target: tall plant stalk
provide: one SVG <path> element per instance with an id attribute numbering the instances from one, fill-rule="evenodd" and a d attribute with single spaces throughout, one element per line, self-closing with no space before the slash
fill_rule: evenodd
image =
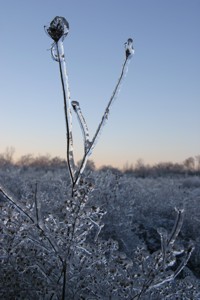
<path id="1" fill-rule="evenodd" d="M 54 40 L 51 51 L 53 59 L 57 61 L 59 65 L 64 102 L 64 107 L 66 127 L 67 141 L 67 159 L 69 171 L 70 176 L 72 184 L 72 195 L 77 188 L 81 177 L 86 165 L 87 161 L 93 150 L 97 142 L 101 132 L 108 118 L 111 106 L 114 101 L 117 97 L 123 80 L 128 70 L 128 65 L 132 56 L 134 52 L 133 45 L 133 41 L 130 37 L 125 44 L 125 58 L 119 78 L 115 87 L 112 95 L 107 105 L 101 120 L 93 137 L 91 141 L 89 139 L 89 131 L 84 117 L 81 111 L 79 102 L 73 100 L 71 103 L 68 77 L 66 66 L 63 42 L 65 38 L 69 31 L 69 23 L 62 17 L 55 17 L 52 21 L 49 26 L 45 28 L 50 37 Z M 78 120 L 83 134 L 84 146 L 85 151 L 80 165 L 79 167 L 76 166 L 74 160 L 73 138 L 72 125 L 72 108 L 77 115 Z"/>

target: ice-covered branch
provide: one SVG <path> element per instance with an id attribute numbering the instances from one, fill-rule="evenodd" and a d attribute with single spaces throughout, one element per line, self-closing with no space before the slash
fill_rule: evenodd
<path id="1" fill-rule="evenodd" d="M 35 222 L 33 218 L 26 212 L 26 208 L 22 208 L 22 205 L 17 204 L 12 195 L 0 186 L 0 192 L 8 202 L 9 202 L 21 213 L 25 216 L 33 223 Z"/>
<path id="2" fill-rule="evenodd" d="M 195 248 L 193 244 L 191 244 L 185 252 L 185 255 L 182 261 L 175 271 L 174 274 L 174 278 L 178 276 L 179 274 L 184 268 L 188 262 L 191 256 L 191 255 Z"/>
<path id="3" fill-rule="evenodd" d="M 132 56 L 134 53 L 133 45 L 133 41 L 130 37 L 125 44 L 125 59 L 123 64 L 122 67 L 121 73 L 114 90 L 112 95 L 107 105 L 103 115 L 100 123 L 92 140 L 89 146 L 87 151 L 84 156 L 80 167 L 77 173 L 74 186 L 79 182 L 82 173 L 83 173 L 86 163 L 94 148 L 97 142 L 102 130 L 108 119 L 109 114 L 111 106 L 116 99 L 120 90 L 122 82 L 126 75 L 128 70 L 128 65 Z"/>
<path id="4" fill-rule="evenodd" d="M 173 245 L 181 229 L 183 222 L 184 209 L 179 209 L 175 208 L 175 209 L 177 213 L 177 217 L 173 228 L 168 239 L 167 243 L 168 247 L 169 245 Z"/>
<path id="5" fill-rule="evenodd" d="M 81 109 L 79 104 L 80 103 L 76 101 L 72 101 L 72 106 L 77 115 L 78 120 L 82 131 L 84 142 L 85 153 L 87 153 L 88 150 L 90 145 L 89 136 L 89 131 L 87 125 L 87 124 L 83 115 L 81 111 Z"/>
<path id="6" fill-rule="evenodd" d="M 66 131 L 67 131 L 66 135 L 67 141 L 67 158 L 69 170 L 72 182 L 74 182 L 75 174 L 76 170 L 74 161 L 73 146 L 72 122 L 71 102 L 68 78 L 64 56 L 64 50 L 63 43 L 60 39 L 57 44 L 57 48 L 59 59 L 59 65 L 61 80 L 63 92 L 64 103 L 64 107 L 66 126 Z"/>
<path id="7" fill-rule="evenodd" d="M 104 224 L 99 225 L 99 224 L 89 217 L 88 218 L 98 229 L 95 235 L 94 241 L 96 242 L 101 231 L 101 230 L 104 226 Z"/>
<path id="8" fill-rule="evenodd" d="M 66 125 L 67 153 L 67 157 L 68 167 L 72 183 L 74 182 L 75 175 L 76 169 L 74 161 L 73 147 L 72 124 L 71 101 L 70 96 L 69 83 L 66 65 L 65 58 L 63 42 L 64 39 L 67 35 L 69 31 L 69 24 L 64 17 L 55 17 L 47 28 L 46 26 L 45 29 L 48 34 L 54 41 L 51 50 L 52 57 L 59 62 L 59 67 L 61 79 L 62 88 L 63 92 L 64 104 L 65 119 Z"/>
<path id="9" fill-rule="evenodd" d="M 44 229 L 43 219 L 41 213 L 41 201 L 38 201 L 37 193 L 38 189 L 37 182 L 35 185 L 35 189 L 34 200 L 35 204 L 36 218 L 36 222 L 37 226 L 38 226 L 43 229 Z"/>
<path id="10" fill-rule="evenodd" d="M 90 151 L 92 151 L 96 144 L 99 136 L 100 136 L 101 131 L 106 122 L 107 121 L 111 106 L 113 104 L 117 97 L 121 87 L 122 82 L 126 75 L 128 70 L 128 65 L 132 56 L 134 52 L 133 48 L 132 39 L 128 39 L 128 40 L 125 44 L 125 51 L 126 55 L 124 63 L 123 62 L 121 73 L 114 90 L 112 95 L 105 110 L 101 121 L 93 138 Z"/>

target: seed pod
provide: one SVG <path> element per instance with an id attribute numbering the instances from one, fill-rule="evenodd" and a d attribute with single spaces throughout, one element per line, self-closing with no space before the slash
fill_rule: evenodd
<path id="1" fill-rule="evenodd" d="M 66 37 L 69 31 L 69 24 L 65 18 L 63 17 L 56 16 L 51 22 L 49 26 L 45 26 L 45 29 L 48 35 L 56 42 L 58 42 L 58 41 L 61 37 L 63 41 L 65 37 Z"/>

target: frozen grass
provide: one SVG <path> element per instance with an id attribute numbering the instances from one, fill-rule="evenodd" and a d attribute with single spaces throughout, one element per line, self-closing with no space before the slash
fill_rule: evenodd
<path id="1" fill-rule="evenodd" d="M 177 246 L 186 248 L 191 239 L 195 245 L 195 249 L 185 269 L 178 275 L 177 279 L 170 282 L 165 283 L 162 288 L 157 288 L 151 297 L 150 291 L 143 294 L 142 299 L 171 299 L 177 295 L 178 299 L 187 299 L 187 295 L 192 291 L 189 287 L 193 286 L 193 291 L 199 287 L 200 246 L 198 229 L 200 220 L 200 209 L 198 203 L 200 200 L 200 186 L 191 187 L 185 186 L 185 181 L 193 180 L 193 177 L 165 178 L 160 177 L 155 179 L 149 178 L 142 179 L 132 176 L 111 170 L 109 168 L 105 171 L 94 171 L 90 176 L 94 181 L 98 183 L 92 194 L 87 206 L 96 209 L 101 208 L 103 217 L 102 224 L 104 223 L 99 236 L 99 243 L 97 248 L 102 246 L 100 241 L 104 241 L 106 248 L 109 241 L 117 241 L 119 248 L 116 252 L 122 258 L 117 258 L 117 263 L 112 260 L 112 266 L 118 268 L 123 273 L 123 266 L 119 267 L 120 263 L 123 264 L 125 259 L 134 273 L 138 273 L 134 262 L 141 248 L 149 253 L 155 255 L 161 247 L 160 238 L 157 229 L 163 227 L 168 233 L 172 230 L 176 216 L 174 211 L 174 207 L 185 206 L 185 211 L 184 221 L 181 232 L 177 238 Z M 64 202 L 68 193 L 67 186 L 70 182 L 70 178 L 66 174 L 65 169 L 61 168 L 44 170 L 44 167 L 40 168 L 35 168 L 31 167 L 25 168 L 16 167 L 0 172 L 0 182 L 8 187 L 11 193 L 17 196 L 23 204 L 27 206 L 23 199 L 29 199 L 29 205 L 34 202 L 34 194 L 35 182 L 38 182 L 38 196 L 46 206 L 41 208 L 44 216 L 48 215 L 48 207 L 57 215 L 62 213 L 59 211 L 60 203 Z M 100 299 L 121 299 L 113 292 L 116 298 L 110 298 L 101 292 L 106 282 L 98 282 L 99 290 L 88 279 L 87 283 L 91 285 L 91 289 L 95 291 L 96 295 L 102 295 Z M 96 230 L 95 227 L 88 236 L 88 243 L 92 243 Z M 101 270 L 93 270 L 96 276 L 105 276 L 103 269 Z M 4 198 L 1 195 L 1 209 L 8 208 Z M 169 297 L 164 298 L 164 293 L 163 289 L 169 293 Z M 70 299 L 79 299 L 80 295 L 77 290 L 77 297 Z M 91 290 L 87 289 L 88 296 L 92 294 Z M 80 274 L 86 274 L 86 267 L 85 271 L 81 270 Z M 196 293 L 192 299 L 199 299 Z M 179 255 L 179 260 L 182 260 L 183 253 Z M 34 278 L 37 283 L 37 271 Z M 78 280 L 83 280 L 76 278 L 72 285 Z M 160 293 L 160 296 L 156 296 L 156 291 Z M 28 243 L 27 248 L 32 248 Z M 15 267 L 11 272 L 16 272 Z M 81 289 L 81 281 L 78 289 Z M 89 252 L 92 249 L 87 248 Z M 1 261 L 3 266 L 5 262 Z M 18 261 L 18 267 L 21 265 Z M 126 299 L 132 299 L 130 296 Z M 106 210 L 107 214 L 103 214 Z"/>

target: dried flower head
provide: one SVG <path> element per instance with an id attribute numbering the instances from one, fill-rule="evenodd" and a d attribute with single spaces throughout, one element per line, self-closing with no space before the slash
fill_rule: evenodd
<path id="1" fill-rule="evenodd" d="M 51 22 L 49 26 L 45 26 L 45 29 L 48 35 L 56 42 L 58 42 L 59 39 L 62 38 L 62 40 L 66 37 L 69 31 L 69 24 L 65 18 L 63 17 L 56 16 Z"/>

